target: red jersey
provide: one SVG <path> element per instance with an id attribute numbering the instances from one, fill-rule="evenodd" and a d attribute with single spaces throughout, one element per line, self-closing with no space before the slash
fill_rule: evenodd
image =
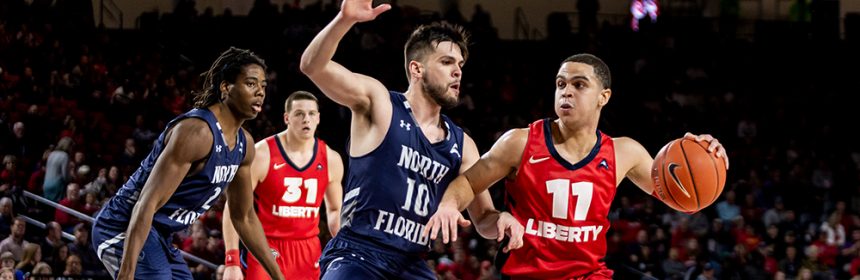
<path id="1" fill-rule="evenodd" d="M 309 163 L 301 168 L 295 165 L 286 155 L 281 143 L 276 136 L 270 136 L 265 140 L 269 148 L 270 160 L 267 177 L 254 190 L 256 211 L 267 238 L 288 239 L 307 239 L 318 235 L 319 212 L 327 186 L 329 182 L 326 144 L 321 140 L 317 139 L 314 147 L 314 153 Z"/>
<path id="2" fill-rule="evenodd" d="M 588 275 L 599 270 L 607 271 L 602 260 L 606 252 L 606 234 L 610 225 L 607 216 L 616 191 L 616 181 L 614 144 L 612 138 L 597 131 L 598 140 L 589 154 L 579 162 L 573 164 L 562 158 L 553 145 L 551 127 L 552 121 L 545 119 L 531 123 L 527 142 L 516 177 L 506 181 L 506 203 L 513 216 L 525 227 L 523 248 L 511 251 L 509 257 L 501 269 L 502 273 L 514 279 L 523 278 L 548 279 L 569 279 Z"/>

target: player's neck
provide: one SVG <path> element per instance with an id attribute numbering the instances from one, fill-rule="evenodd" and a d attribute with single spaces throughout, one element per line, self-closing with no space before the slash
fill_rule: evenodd
<path id="1" fill-rule="evenodd" d="M 290 152 L 301 151 L 310 151 L 313 149 L 314 143 L 315 138 L 304 139 L 296 135 L 293 135 L 288 129 L 280 134 L 281 141 L 283 141 L 285 150 Z"/>
<path id="2" fill-rule="evenodd" d="M 414 116 L 419 125 L 423 127 L 440 126 L 441 124 L 441 106 L 431 99 L 420 88 L 420 86 L 410 86 L 405 95 Z"/>
<path id="3" fill-rule="evenodd" d="M 551 126 L 553 130 L 552 133 L 554 142 L 559 145 L 564 146 L 566 150 L 580 154 L 584 153 L 586 154 L 590 152 L 597 140 L 598 141 L 596 132 L 597 128 L 596 125 L 586 125 L 566 124 L 558 118 Z"/>
<path id="4" fill-rule="evenodd" d="M 240 119 L 230 110 L 226 104 L 222 103 L 217 103 L 207 107 L 215 116 L 217 120 L 220 125 L 225 137 L 228 137 L 237 134 L 239 128 L 242 124 L 244 120 Z"/>

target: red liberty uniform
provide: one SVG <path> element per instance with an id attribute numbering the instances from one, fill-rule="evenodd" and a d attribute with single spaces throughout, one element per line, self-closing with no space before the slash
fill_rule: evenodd
<path id="1" fill-rule="evenodd" d="M 531 123 L 527 142 L 516 177 L 506 181 L 506 203 L 512 214 L 525 228 L 523 248 L 512 251 L 501 269 L 503 274 L 514 279 L 611 279 L 612 273 L 601 260 L 606 254 L 606 234 L 610 225 L 607 216 L 616 191 L 615 156 L 613 139 L 597 131 L 598 140 L 589 154 L 578 163 L 572 164 L 561 157 L 554 147 L 550 128 L 553 121 L 546 119 Z"/>
<path id="2" fill-rule="evenodd" d="M 319 279 L 320 273 L 318 261 L 321 253 L 318 224 L 320 207 L 329 181 L 327 158 L 327 147 L 322 140 L 317 139 L 314 146 L 315 153 L 307 165 L 300 167 L 289 160 L 276 134 L 265 139 L 269 149 L 270 160 L 267 177 L 255 187 L 254 195 L 255 208 L 270 247 L 277 251 L 276 260 L 282 272 L 287 279 Z M 248 254 L 248 267 L 245 279 L 270 279 L 265 270 L 254 257 Z M 340 217 L 327 217 L 331 219 Z"/>

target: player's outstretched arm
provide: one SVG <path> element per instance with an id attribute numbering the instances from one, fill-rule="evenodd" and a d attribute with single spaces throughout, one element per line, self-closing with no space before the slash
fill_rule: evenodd
<path id="1" fill-rule="evenodd" d="M 228 199 L 228 203 L 231 208 L 230 216 L 233 225 L 241 239 L 253 255 L 262 265 L 273 279 L 277 280 L 284 279 L 274 258 L 270 251 L 260 222 L 252 207 L 253 201 L 253 192 L 251 172 L 251 167 L 256 153 L 255 149 L 247 148 L 246 155 L 227 191 Z M 245 130 L 246 139 L 252 139 L 252 136 Z"/>
<path id="2" fill-rule="evenodd" d="M 137 261 L 142 247 L 148 236 L 152 224 L 152 220 L 155 212 L 166 204 L 190 169 L 193 163 L 207 156 L 213 143 L 213 135 L 208 125 L 205 121 L 195 118 L 188 118 L 177 123 L 165 136 L 165 147 L 155 163 L 152 171 L 144 185 L 130 217 L 129 227 L 126 232 L 127 237 L 124 244 L 122 262 L 117 279 L 134 279 Z"/>
<path id="3" fill-rule="evenodd" d="M 391 8 L 390 4 L 382 4 L 374 8 L 371 0 L 343 0 L 341 11 L 337 15 L 311 42 L 302 55 L 300 67 L 301 71 L 309 77 L 324 94 L 339 104 L 346 106 L 354 111 L 365 112 L 370 109 L 373 94 L 380 96 L 388 90 L 377 80 L 367 76 L 352 72 L 334 61 L 332 59 L 340 41 L 354 24 L 375 19 L 381 13 Z"/>
<path id="4" fill-rule="evenodd" d="M 222 219 L 222 229 L 226 252 L 225 259 L 225 263 L 224 280 L 243 280 L 244 276 L 240 268 L 239 251 L 239 237 L 232 223 L 230 204 L 228 201 L 225 206 Z M 252 182 L 251 180 L 252 191 L 267 175 L 268 167 L 270 161 L 268 145 L 264 139 L 255 144 L 255 155 L 251 167 Z"/>
<path id="5" fill-rule="evenodd" d="M 451 182 L 442 199 L 436 212 L 431 218 L 425 228 L 423 234 L 429 234 L 431 239 L 436 239 L 438 232 L 442 232 L 443 242 L 448 242 L 448 237 L 456 238 L 457 223 L 465 227 L 469 224 L 460 213 L 465 208 L 480 194 L 488 189 L 490 185 L 515 172 L 519 165 L 527 139 L 528 129 L 514 129 L 506 133 L 496 142 L 492 148 L 463 173 Z M 488 197 L 485 197 L 474 209 L 470 209 L 470 216 L 483 216 L 485 211 L 492 206 L 486 207 Z M 466 159 L 469 152 L 464 148 L 464 165 L 468 163 Z M 477 226 L 484 232 L 487 224 Z"/>
<path id="6" fill-rule="evenodd" d="M 340 219 L 343 196 L 342 180 L 344 169 L 342 160 L 340 154 L 328 147 L 327 147 L 327 156 L 329 179 L 329 183 L 326 188 L 324 199 L 326 207 L 327 221 L 328 228 L 332 237 L 336 236 L 340 228 Z"/>

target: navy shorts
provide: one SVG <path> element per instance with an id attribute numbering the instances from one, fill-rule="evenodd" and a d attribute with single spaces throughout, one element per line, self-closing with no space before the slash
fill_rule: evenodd
<path id="1" fill-rule="evenodd" d="M 135 272 L 135 279 L 183 279 L 194 280 L 187 264 L 181 255 L 180 250 L 173 247 L 170 243 L 169 238 L 165 238 L 154 229 L 150 229 L 149 234 L 143 246 L 139 256 Z M 103 221 L 97 219 L 94 223 L 92 232 L 93 246 L 99 258 L 115 280 L 122 260 L 124 242 L 126 238 L 125 229 L 105 225 Z"/>
<path id="2" fill-rule="evenodd" d="M 336 237 L 329 241 L 319 262 L 321 271 L 321 279 L 327 280 L 336 279 L 438 279 L 422 257 L 402 254 L 359 239 L 355 237 L 348 236 L 348 231 L 341 231 Z"/>

